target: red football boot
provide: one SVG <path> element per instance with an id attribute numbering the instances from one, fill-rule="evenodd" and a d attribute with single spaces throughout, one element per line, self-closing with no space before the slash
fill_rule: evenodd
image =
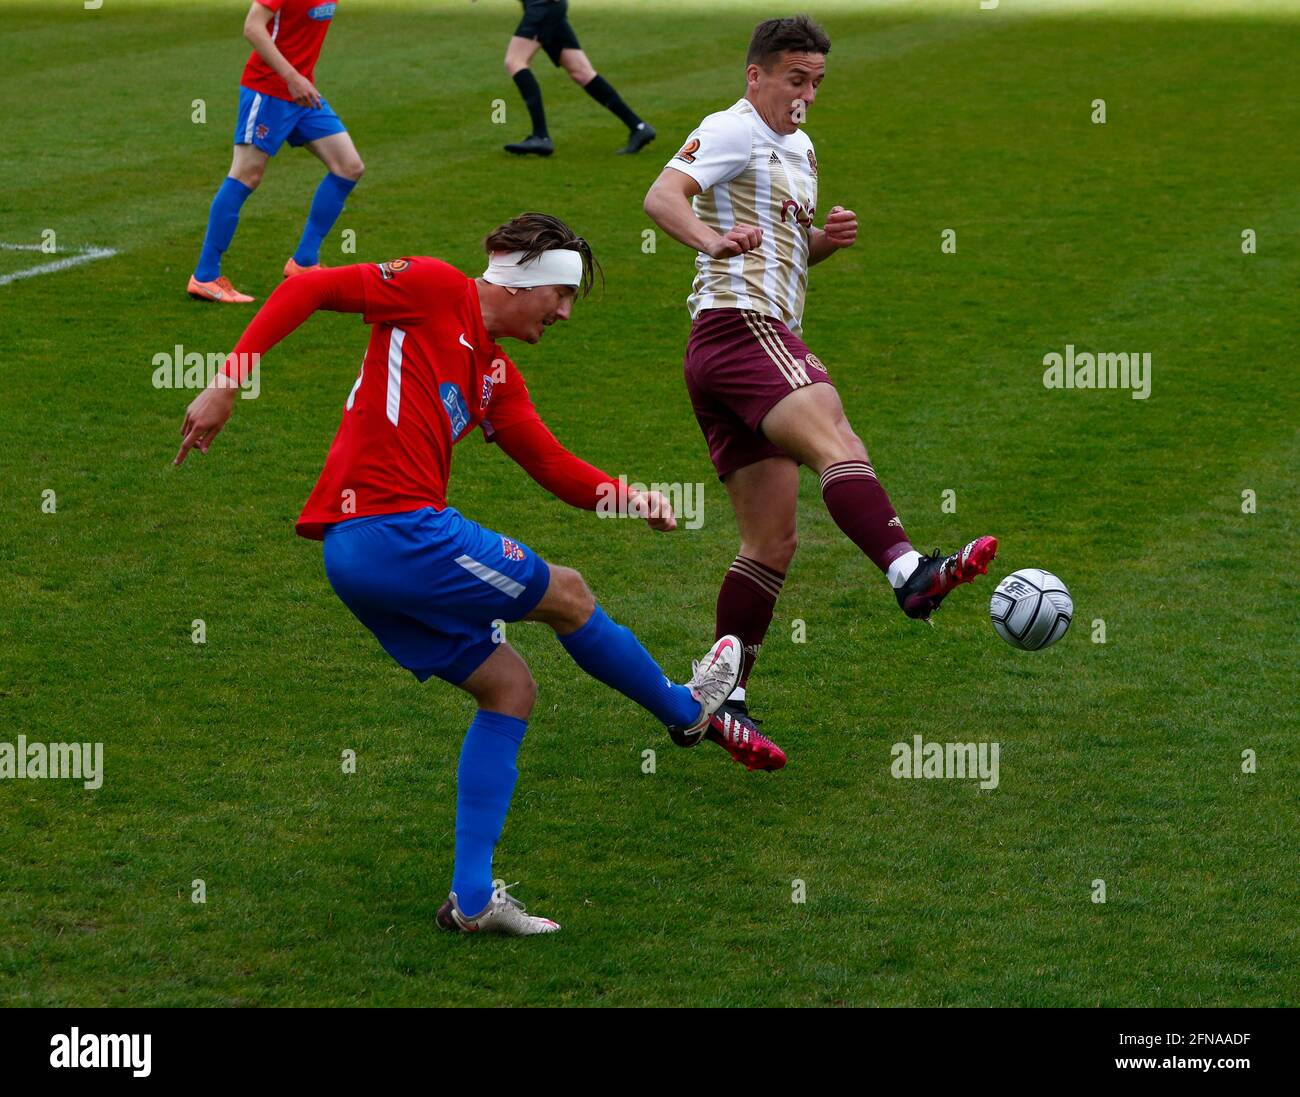
<path id="1" fill-rule="evenodd" d="M 706 738 L 722 747 L 738 762 L 751 771 L 757 770 L 774 771 L 786 766 L 787 758 L 782 749 L 759 731 L 755 721 L 747 715 L 739 711 L 735 702 L 727 702 L 712 716 L 709 729 L 705 733 Z"/>
<path id="2" fill-rule="evenodd" d="M 909 618 L 927 620 L 945 598 L 956 586 L 973 581 L 976 577 L 987 573 L 988 566 L 995 557 L 998 543 L 993 536 L 985 536 L 968 543 L 962 550 L 942 558 L 937 551 L 923 558 L 904 584 L 895 591 L 899 605 Z"/>

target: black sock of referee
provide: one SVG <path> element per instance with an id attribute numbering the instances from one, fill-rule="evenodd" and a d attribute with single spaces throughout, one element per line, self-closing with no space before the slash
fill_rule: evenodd
<path id="1" fill-rule="evenodd" d="M 632 131 L 642 124 L 642 119 L 628 107 L 612 86 L 601 75 L 597 75 L 584 86 L 584 90 L 597 102 L 609 110 L 622 120 Z"/>
<path id="2" fill-rule="evenodd" d="M 530 114 L 533 129 L 532 134 L 538 137 L 548 137 L 543 101 L 540 87 L 534 75 L 529 68 L 525 67 L 514 74 L 513 79 Z"/>

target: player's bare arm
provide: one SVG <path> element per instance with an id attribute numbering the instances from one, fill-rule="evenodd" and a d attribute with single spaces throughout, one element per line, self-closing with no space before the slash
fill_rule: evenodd
<path id="1" fill-rule="evenodd" d="M 853 246 L 857 239 L 858 225 L 856 213 L 836 205 L 829 211 L 824 228 L 811 230 L 810 239 L 810 250 L 809 259 L 810 265 L 815 265 L 839 250 Z"/>
<path id="2" fill-rule="evenodd" d="M 706 225 L 695 213 L 691 205 L 691 199 L 702 192 L 699 184 L 689 176 L 670 167 L 664 169 L 647 193 L 644 203 L 645 213 L 669 236 L 694 250 L 716 258 L 727 258 L 753 250 L 762 244 L 763 230 L 755 226 L 738 224 L 723 235 Z"/>
<path id="3" fill-rule="evenodd" d="M 321 107 L 321 96 L 313 84 L 292 66 L 277 47 L 271 36 L 269 28 L 275 14 L 257 0 L 253 0 L 244 22 L 244 35 L 258 54 L 285 82 L 294 102 L 299 106 Z"/>

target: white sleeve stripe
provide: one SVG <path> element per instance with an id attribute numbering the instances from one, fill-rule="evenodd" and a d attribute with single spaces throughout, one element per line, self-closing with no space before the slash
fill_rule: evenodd
<path id="1" fill-rule="evenodd" d="M 402 359 L 403 345 L 406 333 L 403 329 L 393 328 L 391 332 L 388 359 L 388 377 L 386 411 L 387 418 L 394 426 L 398 425 L 400 406 Z"/>

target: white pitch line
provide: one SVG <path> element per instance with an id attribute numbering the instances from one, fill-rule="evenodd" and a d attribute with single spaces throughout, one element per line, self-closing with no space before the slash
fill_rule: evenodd
<path id="1" fill-rule="evenodd" d="M 115 249 L 88 247 L 66 258 L 0 276 L 0 287 L 17 280 L 54 272 L 99 259 L 111 257 L 118 253 Z M 13 251 L 42 251 L 42 245 L 33 245 L 13 244 L 0 242 L 0 250 Z"/>

